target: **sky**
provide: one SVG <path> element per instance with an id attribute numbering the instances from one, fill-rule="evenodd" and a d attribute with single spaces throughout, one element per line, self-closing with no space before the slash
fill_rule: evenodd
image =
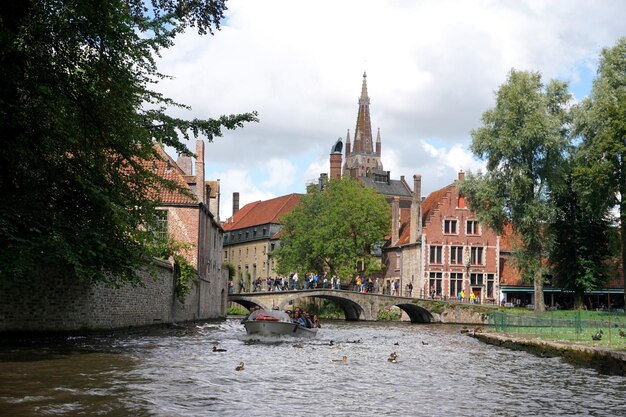
<path id="1" fill-rule="evenodd" d="M 257 111 L 260 121 L 229 132 L 205 146 L 205 179 L 221 181 L 220 219 L 224 220 L 232 215 L 232 192 L 240 192 L 240 205 L 305 190 L 306 184 L 329 171 L 329 153 L 336 140 L 354 132 L 363 75 L 366 71 L 373 135 L 380 128 L 383 167 L 396 179 L 422 174 L 422 196 L 453 182 L 460 170 L 477 172 L 485 165 L 470 153 L 471 131 L 481 126 L 481 114 L 494 106 L 494 94 L 511 69 L 539 71 L 545 81 L 554 78 L 569 82 L 574 104 L 589 94 L 602 48 L 611 47 L 626 33 L 626 0 L 479 1 L 443 0 L 431 1 L 301 0 L 229 0 L 222 28 L 213 35 L 200 36 L 192 28 L 177 38 L 174 46 L 164 51 L 158 62 L 159 70 L 173 78 L 159 83 L 155 88 L 174 100 L 190 106 L 191 110 L 173 109 L 169 114 L 187 118 L 215 118 L 221 115 Z M 187 145 L 194 152 L 195 142 Z"/>

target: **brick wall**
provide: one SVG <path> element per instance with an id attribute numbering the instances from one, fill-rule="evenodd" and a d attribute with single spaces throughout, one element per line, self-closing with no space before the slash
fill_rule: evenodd
<path id="1" fill-rule="evenodd" d="M 113 288 L 100 284 L 90 284 L 66 279 L 60 274 L 51 274 L 44 278 L 25 280 L 17 282 L 0 282 L 0 332 L 68 332 L 84 330 L 101 330 L 118 329 L 164 323 L 224 317 L 222 306 L 225 302 L 220 291 L 215 289 L 211 291 L 207 282 L 201 281 L 200 285 L 192 291 L 183 304 L 176 300 L 174 293 L 174 279 L 171 266 L 167 263 L 161 261 L 151 276 L 145 269 L 141 274 L 145 285 L 140 287 L 125 285 L 119 288 Z"/>

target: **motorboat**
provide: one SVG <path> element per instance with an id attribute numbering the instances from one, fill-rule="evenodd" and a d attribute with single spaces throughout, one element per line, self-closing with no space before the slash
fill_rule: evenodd
<path id="1" fill-rule="evenodd" d="M 316 336 L 318 328 L 308 328 L 304 327 L 298 323 L 294 323 L 287 313 L 277 310 L 265 310 L 262 309 L 254 311 L 242 321 L 248 335 L 275 336 L 289 336 L 307 338 L 312 338 Z"/>

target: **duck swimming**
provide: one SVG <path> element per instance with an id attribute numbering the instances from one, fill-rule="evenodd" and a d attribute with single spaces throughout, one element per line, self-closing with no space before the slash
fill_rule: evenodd
<path id="1" fill-rule="evenodd" d="M 235 369 L 236 371 L 240 371 L 244 370 L 244 362 L 240 362 L 240 363 Z"/>
<path id="2" fill-rule="evenodd" d="M 391 353 L 389 358 L 387 360 L 392 363 L 396 363 L 397 362 L 397 358 L 398 356 L 396 352 L 395 351 Z"/>
<path id="3" fill-rule="evenodd" d="M 221 348 L 217 348 L 219 347 L 214 346 L 212 350 L 214 352 L 225 352 L 228 350 Z"/>
<path id="4" fill-rule="evenodd" d="M 333 362 L 347 362 L 348 358 L 348 357 L 344 355 L 341 359 L 332 359 Z"/>

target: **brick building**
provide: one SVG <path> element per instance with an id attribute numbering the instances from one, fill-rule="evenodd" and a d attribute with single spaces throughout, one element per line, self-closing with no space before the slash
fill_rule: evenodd
<path id="1" fill-rule="evenodd" d="M 493 302 L 498 302 L 499 283 L 498 285 L 500 237 L 490 229 L 482 226 L 467 207 L 463 198 L 457 193 L 457 181 L 434 192 L 423 200 L 419 196 L 421 188 L 421 177 L 416 175 L 414 179 L 414 204 L 411 210 L 402 209 L 395 201 L 392 207 L 392 234 L 383 249 L 383 261 L 386 266 L 385 283 L 388 289 L 393 281 L 398 280 L 405 296 L 408 283 L 412 284 L 414 297 L 433 297 L 443 299 L 456 298 L 462 290 L 467 300 L 472 292 L 477 300 Z M 463 172 L 459 172 L 458 182 L 463 180 Z"/>
<path id="2" fill-rule="evenodd" d="M 233 215 L 222 224 L 225 231 L 223 253 L 224 262 L 227 262 L 234 266 L 236 273 L 235 289 L 239 291 L 239 281 L 243 279 L 246 290 L 250 288 L 250 283 L 259 277 L 265 279 L 270 276 L 275 277 L 275 260 L 270 257 L 270 253 L 279 247 L 280 243 L 279 235 L 281 228 L 281 217 L 290 212 L 300 201 L 300 194 L 294 193 L 264 201 L 257 201 L 246 205 L 238 211 L 238 195 L 234 196 Z"/>
<path id="3" fill-rule="evenodd" d="M 176 190 L 160 189 L 158 197 L 159 204 L 158 209 L 160 226 L 157 232 L 187 246 L 181 253 L 198 271 L 199 283 L 194 289 L 197 293 L 198 305 L 187 307 L 198 310 L 198 318 L 222 317 L 226 316 L 227 272 L 222 267 L 223 230 L 216 214 L 210 210 L 209 206 L 219 195 L 219 182 L 215 181 L 206 182 L 204 176 L 204 142 L 198 139 L 196 146 L 195 174 L 192 170 L 192 161 L 190 157 L 180 155 L 176 162 L 166 153 L 160 145 L 154 145 L 160 157 L 151 163 L 151 167 L 157 175 L 173 181 L 188 191 L 189 195 Z"/>

